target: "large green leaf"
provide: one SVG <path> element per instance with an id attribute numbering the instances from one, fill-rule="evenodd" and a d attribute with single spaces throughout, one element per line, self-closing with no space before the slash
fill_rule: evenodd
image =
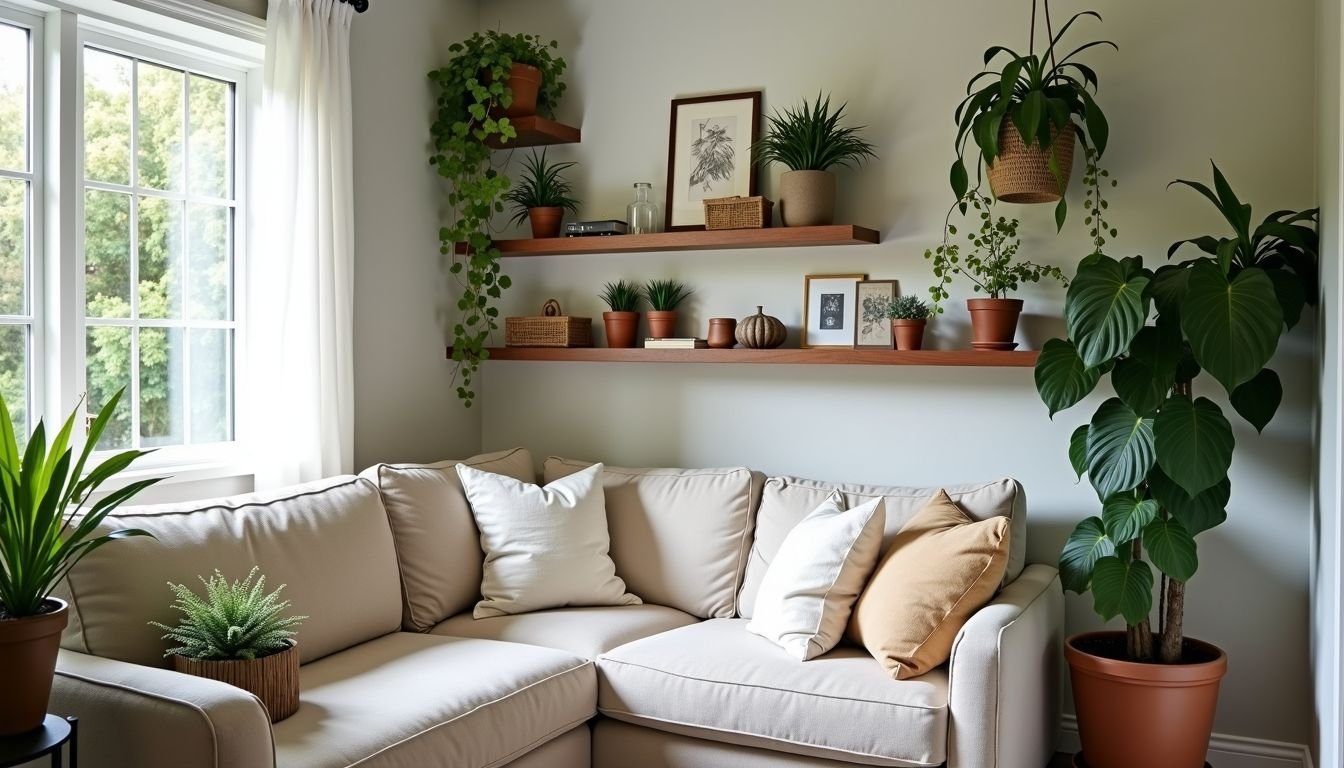
<path id="1" fill-rule="evenodd" d="M 1162 316 L 1179 316 L 1180 308 L 1186 293 L 1190 271 L 1186 263 L 1177 265 L 1165 265 L 1157 269 L 1148 287 L 1148 294 Z"/>
<path id="2" fill-rule="evenodd" d="M 1165 399 L 1175 380 L 1182 349 L 1179 329 L 1173 322 L 1167 321 L 1154 326 L 1146 326 L 1137 333 L 1126 357 L 1118 362 L 1112 374 L 1112 383 L 1118 396 L 1138 414 L 1151 415 Z"/>
<path id="3" fill-rule="evenodd" d="M 1158 511 L 1158 503 L 1151 499 L 1141 499 L 1133 492 L 1122 492 L 1106 499 L 1103 505 L 1102 520 L 1108 536 L 1120 546 L 1138 537 L 1146 526 L 1156 518 Z"/>
<path id="4" fill-rule="evenodd" d="M 1276 295 L 1282 310 L 1285 324 L 1288 329 L 1295 327 L 1300 320 L 1303 309 L 1307 299 L 1301 278 L 1285 269 L 1272 269 L 1266 271 L 1274 286 Z"/>
<path id="5" fill-rule="evenodd" d="M 1096 517 L 1089 517 L 1079 523 L 1065 544 L 1060 557 L 1060 574 L 1062 583 L 1065 589 L 1081 594 L 1088 590 L 1097 561 L 1104 557 L 1112 556 L 1115 552 L 1115 544 L 1107 535 L 1102 521 Z"/>
<path id="6" fill-rule="evenodd" d="M 1090 426 L 1085 424 L 1075 429 L 1070 438 L 1069 447 L 1069 455 L 1070 463 L 1075 472 L 1076 476 L 1080 479 L 1087 470 L 1087 443 Z"/>
<path id="7" fill-rule="evenodd" d="M 1140 416 L 1117 398 L 1110 398 L 1099 407 L 1090 425 L 1087 444 L 1087 473 L 1100 498 L 1104 500 L 1118 492 L 1133 489 L 1143 481 L 1155 460 L 1153 420 Z"/>
<path id="8" fill-rule="evenodd" d="M 1283 388 L 1278 374 L 1270 368 L 1264 368 L 1256 376 L 1233 391 L 1230 397 L 1230 401 L 1234 409 L 1259 432 L 1271 421 L 1281 403 L 1283 395 Z"/>
<path id="9" fill-rule="evenodd" d="M 1069 336 L 1074 342 L 1085 365 L 1090 368 L 1123 354 L 1146 319 L 1148 304 L 1144 294 L 1150 278 L 1142 274 L 1129 276 L 1124 266 L 1116 260 L 1102 256 L 1080 267 L 1067 292 L 1065 304 L 1065 318 Z"/>
<path id="10" fill-rule="evenodd" d="M 1094 610 L 1107 621 L 1118 615 L 1123 616 L 1127 624 L 1136 625 L 1148 618 L 1152 605 L 1153 574 L 1149 565 L 1141 560 L 1123 560 L 1115 556 L 1108 556 L 1098 560 L 1093 571 L 1091 586 L 1094 598 Z"/>
<path id="11" fill-rule="evenodd" d="M 1143 540 L 1149 558 L 1155 566 L 1172 579 L 1183 582 L 1188 581 L 1198 569 L 1198 562 L 1196 545 L 1192 536 L 1177 519 L 1154 519 L 1143 529 Z"/>
<path id="12" fill-rule="evenodd" d="M 1275 352 L 1283 324 L 1283 314 L 1273 283 L 1263 270 L 1248 267 L 1229 281 L 1212 262 L 1199 262 L 1191 268 L 1181 316 L 1183 329 L 1199 364 L 1219 381 L 1229 393 L 1253 377 L 1268 362 Z"/>
<path id="13" fill-rule="evenodd" d="M 1080 359 L 1072 342 L 1061 339 L 1051 339 L 1043 346 L 1035 368 L 1035 379 L 1038 391 L 1051 416 L 1078 403 L 1094 389 L 1100 377 L 1099 371 L 1086 367 Z"/>
<path id="14" fill-rule="evenodd" d="M 1170 515 L 1179 520 L 1188 532 L 1193 536 L 1222 524 L 1226 519 L 1226 507 L 1230 498 L 1230 481 L 1226 477 L 1193 497 L 1161 471 L 1160 467 L 1154 467 L 1149 476 L 1148 481 L 1151 494 Z"/>
<path id="15" fill-rule="evenodd" d="M 1235 443 L 1231 426 L 1215 402 L 1203 397 L 1193 401 L 1183 396 L 1173 396 L 1165 402 L 1154 423 L 1157 462 L 1165 474 L 1192 496 L 1212 486 L 1227 476 Z"/>

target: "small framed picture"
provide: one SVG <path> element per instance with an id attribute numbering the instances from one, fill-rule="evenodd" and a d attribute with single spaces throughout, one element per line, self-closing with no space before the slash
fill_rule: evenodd
<path id="1" fill-rule="evenodd" d="M 897 280 L 864 280 L 857 283 L 854 311 L 854 322 L 856 330 L 855 348 L 868 349 L 894 349 L 894 340 L 891 330 L 891 322 L 887 314 L 890 304 L 897 296 Z"/>
<path id="2" fill-rule="evenodd" d="M 666 231 L 703 229 L 705 224 L 703 204 L 704 199 L 732 196 L 751 196 L 756 194 L 756 176 L 751 159 L 751 146 L 759 136 L 762 90 L 701 97 L 674 99 L 671 104 L 665 226 Z"/>
<path id="3" fill-rule="evenodd" d="M 803 324 L 800 347 L 805 348 L 830 347 L 851 347 L 856 343 L 855 310 L 858 284 L 867 278 L 867 274 L 827 274 L 823 275 L 809 275 L 805 277 Z"/>

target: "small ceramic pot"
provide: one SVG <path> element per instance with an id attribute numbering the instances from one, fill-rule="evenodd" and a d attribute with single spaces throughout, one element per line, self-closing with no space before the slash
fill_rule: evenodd
<path id="1" fill-rule="evenodd" d="M 922 342 L 927 322 L 927 319 L 892 319 L 892 332 L 897 350 L 906 350 L 913 351 L 922 349 Z"/>
<path id="2" fill-rule="evenodd" d="M 730 349 L 736 345 L 735 333 L 738 321 L 734 318 L 710 318 L 707 342 L 709 347 L 719 349 Z"/>
<path id="3" fill-rule="evenodd" d="M 967 305 L 972 321 L 972 348 L 979 350 L 1010 350 L 1018 346 L 1014 341 L 1019 317 L 1023 306 L 1023 301 L 1019 299 L 967 299 Z"/>
<path id="4" fill-rule="evenodd" d="M 781 219 L 785 227 L 829 225 L 833 223 L 837 196 L 837 182 L 835 174 L 829 171 L 807 171 L 787 171 L 781 175 L 780 200 Z"/>
<path id="5" fill-rule="evenodd" d="M 564 213 L 564 208 L 556 206 L 550 207 L 528 208 L 528 216 L 533 239 L 552 238 L 558 238 Z"/>
<path id="6" fill-rule="evenodd" d="M 611 348 L 634 348 L 637 336 L 639 313 L 635 312 L 609 312 L 603 312 L 603 318 L 607 340 L 607 346 Z"/>
<path id="7" fill-rule="evenodd" d="M 646 314 L 650 338 L 676 338 L 676 330 L 677 314 L 676 310 L 666 311 L 649 310 Z"/>

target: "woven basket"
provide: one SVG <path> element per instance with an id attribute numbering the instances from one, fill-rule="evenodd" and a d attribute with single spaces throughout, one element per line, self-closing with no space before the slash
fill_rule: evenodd
<path id="1" fill-rule="evenodd" d="M 706 230 L 747 229 L 769 228 L 771 221 L 772 201 L 760 196 L 749 197 L 734 196 L 703 200 Z"/>
<path id="2" fill-rule="evenodd" d="M 551 298 L 543 307 L 543 316 L 507 317 L 505 323 L 505 343 L 507 347 L 592 347 L 592 322 L 590 318 L 564 316 L 558 302 Z"/>
<path id="3" fill-rule="evenodd" d="M 273 724 L 294 714 L 299 709 L 299 655 L 296 644 L 292 642 L 286 650 L 254 660 L 199 660 L 173 655 L 173 666 L 175 671 L 226 683 L 250 692 L 263 702 Z"/>
<path id="4" fill-rule="evenodd" d="M 989 183 L 996 198 L 1010 203 L 1056 203 L 1065 191 L 1072 168 L 1076 139 L 1074 126 L 1072 122 L 1054 136 L 1053 146 L 1063 182 L 1062 186 L 1049 169 L 1049 152 L 1034 144 L 1025 145 L 1016 127 L 1005 120 L 999 132 L 999 154 L 988 170 Z"/>

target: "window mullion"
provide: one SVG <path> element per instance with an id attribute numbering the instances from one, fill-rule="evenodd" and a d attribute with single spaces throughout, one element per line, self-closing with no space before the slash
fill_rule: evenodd
<path id="1" fill-rule="evenodd" d="M 129 314 L 131 322 L 129 333 L 129 354 L 128 369 L 131 375 L 128 390 L 130 396 L 130 425 L 128 438 L 133 449 L 141 448 L 140 411 L 141 385 L 139 344 L 140 340 L 139 319 L 139 210 L 140 196 L 133 192 L 130 197 L 130 227 L 129 240 L 130 246 L 128 272 L 129 276 Z M 139 61 L 131 58 L 130 93 L 129 179 L 133 188 L 139 183 Z"/>
<path id="2" fill-rule="evenodd" d="M 82 357 L 77 348 L 83 337 L 83 317 L 81 300 L 82 188 L 80 173 L 82 145 L 82 90 L 80 44 L 76 14 L 66 11 L 54 11 L 46 16 L 43 45 L 46 70 L 43 84 L 45 133 L 42 159 L 44 174 L 41 204 L 45 213 L 42 267 L 43 284 L 35 310 L 41 324 L 42 353 L 38 363 L 44 374 L 42 410 L 49 414 L 69 413 L 76 407 L 82 387 Z M 84 434 L 81 430 L 77 439 L 82 442 Z"/>

